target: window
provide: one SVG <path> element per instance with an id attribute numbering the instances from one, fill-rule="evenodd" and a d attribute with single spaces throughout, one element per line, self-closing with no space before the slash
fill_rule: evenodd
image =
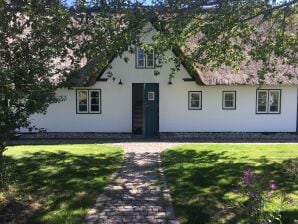
<path id="1" fill-rule="evenodd" d="M 83 113 L 88 113 L 88 91 L 86 90 L 81 90 L 77 92 L 78 106 L 78 112 Z"/>
<path id="2" fill-rule="evenodd" d="M 280 113 L 281 90 L 257 90 L 257 94 L 256 111 L 258 114 L 263 114 L 267 113 L 272 114 L 276 114 Z"/>
<path id="3" fill-rule="evenodd" d="M 100 95 L 98 90 L 95 91 L 91 90 L 89 92 L 90 103 L 89 107 L 90 105 L 89 112 L 92 113 L 97 113 L 100 111 L 100 107 L 99 100 L 100 102 L 99 95 Z"/>
<path id="4" fill-rule="evenodd" d="M 87 113 L 85 114 L 92 113 L 101 113 L 101 90 L 77 90 L 77 113 Z"/>
<path id="5" fill-rule="evenodd" d="M 148 92 L 148 101 L 154 101 L 155 97 L 155 92 Z"/>
<path id="6" fill-rule="evenodd" d="M 280 90 L 269 90 L 269 113 L 280 113 Z"/>
<path id="7" fill-rule="evenodd" d="M 236 92 L 234 91 L 223 91 L 222 108 L 224 110 L 235 110 L 236 108 Z"/>
<path id="8" fill-rule="evenodd" d="M 136 61 L 136 67 L 139 68 L 154 68 L 155 66 L 155 56 L 153 51 L 146 53 L 141 48 L 137 48 Z"/>
<path id="9" fill-rule="evenodd" d="M 146 67 L 149 68 L 154 68 L 154 63 L 155 65 L 154 60 L 154 54 L 152 50 L 150 53 L 149 51 L 146 55 Z"/>
<path id="10" fill-rule="evenodd" d="M 139 48 L 137 50 L 137 67 L 140 68 L 144 68 L 145 66 L 145 54 L 143 50 Z"/>
<path id="11" fill-rule="evenodd" d="M 257 112 L 260 113 L 267 113 L 267 107 L 268 91 L 266 90 L 261 90 L 257 91 Z"/>
<path id="12" fill-rule="evenodd" d="M 195 91 L 190 91 L 188 95 L 188 106 L 189 110 L 201 110 L 202 108 L 202 92 L 200 91 L 193 92 Z"/>

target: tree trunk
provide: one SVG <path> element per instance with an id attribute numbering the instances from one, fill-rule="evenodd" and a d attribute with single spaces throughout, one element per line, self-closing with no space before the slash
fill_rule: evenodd
<path id="1" fill-rule="evenodd" d="M 0 161 L 2 159 L 4 151 L 5 151 L 6 147 L 6 141 L 4 140 L 0 140 Z"/>
<path id="2" fill-rule="evenodd" d="M 6 167 L 5 167 L 6 165 L 4 161 L 4 157 L 3 154 L 5 150 L 6 146 L 6 142 L 4 140 L 0 139 L 0 192 L 6 192 L 2 190 L 5 189 L 6 183 L 7 185 L 5 173 Z"/>

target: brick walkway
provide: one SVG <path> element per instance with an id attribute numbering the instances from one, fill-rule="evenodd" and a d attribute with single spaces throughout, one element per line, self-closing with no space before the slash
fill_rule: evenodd
<path id="1" fill-rule="evenodd" d="M 126 153 L 125 159 L 122 167 L 119 173 L 115 176 L 115 180 L 105 188 L 104 193 L 96 200 L 96 204 L 94 208 L 90 210 L 85 223 L 103 223 L 107 224 L 126 223 L 163 223 L 176 224 L 178 223 L 174 216 L 171 197 L 168 190 L 163 172 L 160 165 L 160 152 L 164 149 L 175 145 L 170 143 L 119 143 L 114 145 L 123 147 Z"/>

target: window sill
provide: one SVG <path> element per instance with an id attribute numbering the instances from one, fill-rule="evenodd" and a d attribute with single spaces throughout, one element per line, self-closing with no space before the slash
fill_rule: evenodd
<path id="1" fill-rule="evenodd" d="M 277 115 L 282 113 L 280 112 L 266 112 L 264 113 L 260 112 L 256 112 L 256 114 L 260 115 L 264 114 L 265 115 Z"/>

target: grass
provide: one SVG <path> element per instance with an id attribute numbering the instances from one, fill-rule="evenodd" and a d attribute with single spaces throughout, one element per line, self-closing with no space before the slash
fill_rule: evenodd
<path id="1" fill-rule="evenodd" d="M 250 167 L 275 181 L 278 185 L 279 190 L 285 192 L 294 198 L 294 205 L 287 207 L 282 213 L 283 224 L 294 223 L 296 218 L 298 221 L 298 181 L 297 174 L 292 174 L 287 171 L 288 164 L 295 161 L 297 166 L 298 156 L 298 144 L 197 144 L 191 145 L 183 145 L 167 150 L 162 153 L 162 160 L 168 182 L 173 196 L 176 215 L 182 223 L 195 223 L 197 224 L 220 223 L 219 219 L 214 219 L 218 211 L 218 207 L 228 201 L 235 200 L 246 200 L 237 198 L 232 192 L 233 188 L 233 184 L 241 180 L 242 174 L 244 169 Z M 241 217 L 234 216 L 230 219 L 226 217 L 224 223 L 240 223 Z"/>
<path id="2" fill-rule="evenodd" d="M 122 160 L 122 150 L 119 148 L 105 145 L 87 144 L 65 145 L 47 145 L 17 146 L 9 147 L 5 153 L 4 159 L 6 164 L 8 180 L 8 189 L 4 192 L 0 192 L 0 223 L 5 222 L 4 218 L 11 222 L 22 223 L 81 223 L 89 208 L 93 206 L 96 198 L 101 192 L 110 176 L 120 164 Z"/>

